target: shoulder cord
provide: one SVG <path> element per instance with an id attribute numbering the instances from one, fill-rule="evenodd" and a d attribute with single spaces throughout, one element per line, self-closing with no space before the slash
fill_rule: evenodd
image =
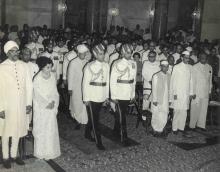
<path id="1" fill-rule="evenodd" d="M 96 74 L 91 68 L 92 63 L 91 65 L 90 63 L 89 68 L 89 69 L 92 74 L 93 77 L 94 75 L 94 78 L 90 81 L 94 81 L 93 82 L 99 78 L 101 74 L 102 79 L 103 81 L 103 69 L 101 68 Z"/>
<path id="2" fill-rule="evenodd" d="M 128 66 L 123 70 L 120 70 L 117 65 L 118 64 L 114 64 L 116 65 L 116 69 L 120 74 L 121 75 L 117 78 L 121 79 L 123 75 L 124 76 L 128 71 L 128 78 L 130 78 L 130 70 Z"/>

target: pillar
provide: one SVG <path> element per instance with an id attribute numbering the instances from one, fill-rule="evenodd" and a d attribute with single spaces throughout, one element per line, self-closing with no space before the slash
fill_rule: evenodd
<path id="1" fill-rule="evenodd" d="M 164 37 L 167 31 L 167 22 L 168 14 L 169 0 L 155 0 L 155 11 L 154 16 L 153 29 L 152 31 L 153 35 L 153 39 L 156 40 L 157 40 Z"/>
<path id="2" fill-rule="evenodd" d="M 1 24 L 3 27 L 6 23 L 6 0 L 1 0 Z"/>

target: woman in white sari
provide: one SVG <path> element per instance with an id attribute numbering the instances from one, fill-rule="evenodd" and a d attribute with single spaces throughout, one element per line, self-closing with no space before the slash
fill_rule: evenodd
<path id="1" fill-rule="evenodd" d="M 40 159 L 53 159 L 60 156 L 60 146 L 58 128 L 57 121 L 57 117 L 59 100 L 59 96 L 56 85 L 56 81 L 55 76 L 51 71 L 53 63 L 49 58 L 45 57 L 40 57 L 37 59 L 37 63 L 40 69 L 39 73 L 35 77 L 33 82 L 34 86 L 33 103 L 33 108 L 34 112 L 33 119 L 33 124 L 34 146 L 34 156 Z"/>

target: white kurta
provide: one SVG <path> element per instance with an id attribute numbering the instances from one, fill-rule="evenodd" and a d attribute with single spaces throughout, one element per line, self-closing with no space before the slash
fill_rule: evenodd
<path id="1" fill-rule="evenodd" d="M 169 80 L 169 74 L 165 74 L 161 72 L 157 72 L 153 77 L 152 82 L 152 107 L 151 105 L 152 117 L 151 124 L 154 130 L 158 132 L 162 132 L 167 122 L 167 120 L 169 109 L 169 100 L 168 96 Z M 156 107 L 153 103 L 153 102 L 157 102 L 158 103 Z"/>
<path id="2" fill-rule="evenodd" d="M 144 83 L 143 88 L 143 94 L 151 95 L 151 90 L 152 86 L 151 83 L 153 75 L 159 71 L 160 71 L 159 63 L 160 62 L 156 61 L 153 63 L 152 63 L 149 61 L 145 61 L 143 65 L 142 71 L 142 75 Z M 148 110 L 149 108 L 149 107 L 151 100 L 152 97 L 150 96 L 148 100 L 143 100 L 143 110 Z"/>
<path id="3" fill-rule="evenodd" d="M 193 128 L 195 128 L 196 124 L 198 127 L 205 128 L 208 105 L 209 97 L 210 92 L 211 94 L 212 84 L 212 67 L 208 64 L 201 64 L 200 62 L 196 64 L 192 67 L 193 75 L 194 91 L 196 95 L 196 99 L 192 100 L 191 104 L 190 123 L 190 127 Z"/>
<path id="4" fill-rule="evenodd" d="M 66 80 L 67 78 L 67 72 L 68 66 L 71 60 L 72 60 L 77 57 L 77 55 L 75 51 L 73 50 L 71 51 L 66 54 L 65 53 L 63 64 L 63 80 Z"/>
<path id="5" fill-rule="evenodd" d="M 59 101 L 59 96 L 56 85 L 56 80 L 53 74 L 49 79 L 44 79 L 42 76 L 42 72 L 39 72 L 37 76 L 34 78 L 34 82 L 33 107 L 34 112 L 33 123 L 33 134 L 35 139 L 34 140 L 34 156 L 35 156 L 41 159 L 53 159 L 57 157 L 61 154 L 60 151 L 59 133 L 58 132 L 57 117 Z M 56 101 L 53 109 L 47 109 L 48 104 L 52 102 L 52 101 Z"/>
<path id="6" fill-rule="evenodd" d="M 68 73 L 67 77 L 68 83 L 68 90 L 72 91 L 72 95 L 70 98 L 70 109 L 72 117 L 76 119 L 79 123 L 83 124 L 87 124 L 88 120 L 88 118 L 85 104 L 83 103 L 82 94 L 82 83 L 83 73 L 83 69 L 87 61 L 86 60 L 82 60 L 77 57 L 70 62 L 68 69 Z"/>
<path id="7" fill-rule="evenodd" d="M 189 109 L 189 97 L 190 95 L 194 95 L 193 92 L 193 83 L 192 70 L 192 66 L 187 64 L 184 64 L 182 61 L 181 63 L 174 66 L 173 71 L 171 76 L 170 87 L 170 98 L 173 103 L 173 107 L 174 109 L 185 110 Z M 177 100 L 174 100 L 174 95 L 177 95 Z"/>
<path id="8" fill-rule="evenodd" d="M 194 95 L 193 90 L 193 81 L 192 72 L 191 70 L 192 66 L 185 64 L 182 62 L 174 66 L 173 71 L 171 76 L 170 87 L 170 94 L 169 99 L 170 97 L 170 102 L 172 102 L 172 105 L 174 109 L 174 115 L 172 123 L 172 127 L 173 131 L 177 131 L 178 129 L 183 131 L 185 127 L 185 125 L 187 114 L 187 109 L 189 109 L 190 98 L 190 95 Z M 174 99 L 174 95 L 177 95 L 177 99 L 175 101 Z"/>
<path id="9" fill-rule="evenodd" d="M 1 119 L 0 132 L 0 136 L 7 137 L 11 136 L 17 138 L 25 136 L 27 133 L 28 129 L 27 125 L 29 121 L 26 114 L 26 106 L 32 105 L 32 93 L 33 89 L 32 80 L 29 74 L 28 68 L 27 64 L 19 60 L 14 62 L 8 59 L 0 64 L 0 112 L 5 110 L 5 120 Z"/>

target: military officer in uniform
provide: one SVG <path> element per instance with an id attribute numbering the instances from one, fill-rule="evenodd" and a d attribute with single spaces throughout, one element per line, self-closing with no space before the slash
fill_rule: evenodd
<path id="1" fill-rule="evenodd" d="M 121 59 L 119 59 L 113 63 L 111 71 L 110 82 L 110 92 L 112 101 L 115 103 L 117 108 L 117 112 L 115 116 L 114 133 L 121 136 L 121 141 L 126 147 L 127 143 L 127 130 L 126 121 L 127 107 L 130 102 L 130 101 L 134 100 L 135 96 L 135 92 L 136 78 L 137 68 L 136 63 L 135 61 L 131 59 L 132 53 L 132 46 L 128 44 L 123 44 L 121 50 Z"/>
<path id="2" fill-rule="evenodd" d="M 85 133 L 85 137 L 92 141 L 91 130 L 92 129 L 94 135 L 97 148 L 101 150 L 104 150 L 105 148 L 102 143 L 100 131 L 99 126 L 99 113 L 101 109 L 103 102 L 105 102 L 109 97 L 109 66 L 108 64 L 104 62 L 104 57 L 105 49 L 103 45 L 101 44 L 97 44 L 92 50 L 95 60 L 87 64 L 84 69 L 84 73 L 82 89 L 83 93 L 83 100 L 85 103 L 87 107 L 88 117 L 88 123 L 86 126 Z"/>

